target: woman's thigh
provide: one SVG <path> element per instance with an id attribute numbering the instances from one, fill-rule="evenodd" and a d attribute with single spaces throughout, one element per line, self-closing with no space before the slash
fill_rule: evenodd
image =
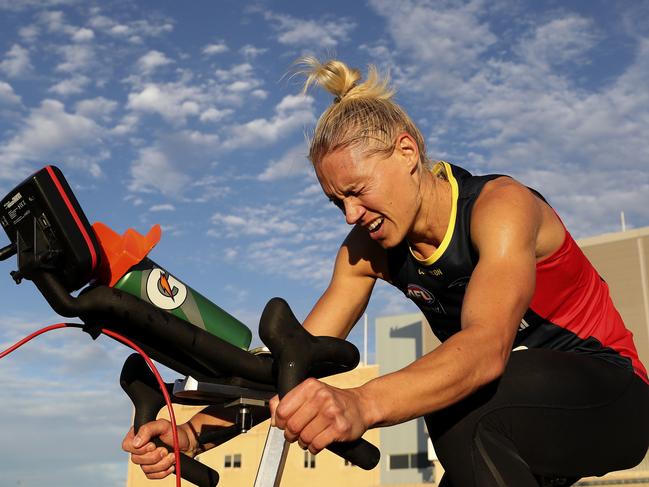
<path id="1" fill-rule="evenodd" d="M 451 476 L 458 471 L 467 486 L 469 473 L 474 477 L 476 472 L 488 473 L 484 456 L 492 456 L 486 463 L 495 463 L 494 469 L 504 469 L 503 475 L 525 475 L 523 468 L 534 474 L 572 476 L 598 475 L 613 470 L 628 468 L 638 463 L 645 454 L 649 440 L 649 387 L 630 371 L 602 360 L 583 355 L 547 350 L 513 351 L 503 376 L 457 404 L 428 416 L 426 422 L 440 460 Z M 476 440 L 481 443 L 480 435 L 485 436 L 487 448 L 477 449 Z"/>

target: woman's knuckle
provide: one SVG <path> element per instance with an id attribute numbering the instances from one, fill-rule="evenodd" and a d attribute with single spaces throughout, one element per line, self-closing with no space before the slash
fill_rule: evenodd
<path id="1" fill-rule="evenodd" d="M 289 420 L 286 424 L 286 428 L 285 428 L 289 433 L 293 435 L 297 435 L 300 431 L 299 426 L 296 420 L 292 419 L 293 420 Z"/>
<path id="2" fill-rule="evenodd" d="M 331 391 L 328 389 L 323 387 L 318 389 L 317 389 L 314 395 L 316 398 L 322 402 L 328 401 L 332 396 Z"/>

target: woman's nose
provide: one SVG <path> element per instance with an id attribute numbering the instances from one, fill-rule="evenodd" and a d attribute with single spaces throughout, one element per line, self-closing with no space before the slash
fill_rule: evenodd
<path id="1" fill-rule="evenodd" d="M 345 209 L 345 214 L 347 223 L 351 225 L 358 223 L 365 211 L 363 207 L 357 202 L 350 198 L 346 198 L 344 201 Z"/>

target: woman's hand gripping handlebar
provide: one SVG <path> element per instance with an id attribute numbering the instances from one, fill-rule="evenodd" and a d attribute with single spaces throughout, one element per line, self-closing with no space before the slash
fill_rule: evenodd
<path id="1" fill-rule="evenodd" d="M 277 376 L 277 388 L 280 399 L 293 388 L 309 377 L 317 377 L 353 369 L 359 363 L 359 352 L 354 345 L 344 340 L 332 337 L 314 337 L 305 330 L 296 318 L 286 302 L 280 298 L 273 298 L 266 306 L 261 317 L 259 331 L 260 337 L 270 350 L 274 359 L 274 372 Z M 332 443 L 327 448 L 355 465 L 367 470 L 374 468 L 378 463 L 381 455 L 377 447 L 360 438 L 354 441 Z"/>
<path id="2" fill-rule="evenodd" d="M 125 361 L 120 378 L 120 384 L 135 406 L 134 425 L 134 430 L 136 434 L 141 426 L 150 422 L 155 421 L 158 413 L 165 404 L 165 399 L 154 376 L 140 355 L 134 353 Z M 186 480 L 200 487 L 213 487 L 217 485 L 219 480 L 218 472 L 198 461 L 186 455 L 181 453 L 181 476 Z M 150 440 L 158 447 L 169 449 L 170 447 L 159 438 Z M 171 386 L 167 384 L 167 389 L 171 394 Z"/>

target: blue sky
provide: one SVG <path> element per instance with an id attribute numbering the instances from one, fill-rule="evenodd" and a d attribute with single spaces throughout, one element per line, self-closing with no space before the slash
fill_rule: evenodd
<path id="1" fill-rule="evenodd" d="M 332 97 L 317 91 L 301 97 L 299 80 L 285 76 L 300 54 L 333 55 L 362 70 L 370 63 L 391 74 L 399 101 L 423 130 L 431 158 L 449 160 L 477 173 L 506 173 L 541 191 L 559 212 L 575 237 L 619 230 L 620 212 L 624 210 L 628 227 L 649 226 L 649 40 L 649 3 L 633 1 L 441 1 L 217 2 L 36 0 L 0 0 L 0 195 L 47 162 L 60 166 L 91 221 L 102 221 L 121 233 L 130 226 L 145 233 L 154 222 L 163 225 L 163 238 L 151 257 L 255 330 L 264 303 L 272 296 L 284 296 L 302 319 L 327 284 L 335 252 L 348 229 L 339 212 L 321 194 L 306 158 L 305 135 Z M 33 342 L 0 363 L 0 472 L 0 485 L 122 486 L 127 466 L 119 445 L 130 419 L 130 405 L 117 386 L 121 363 L 128 352 L 105 337 L 95 342 L 74 330 L 62 330 Z M 7 274 L 15 264 L 4 262 L 5 278 L 1 280 L 0 349 L 57 318 L 28 282 L 16 287 Z M 416 310 L 398 292 L 379 284 L 367 311 L 370 317 Z M 351 339 L 361 347 L 361 326 L 353 331 Z"/>

